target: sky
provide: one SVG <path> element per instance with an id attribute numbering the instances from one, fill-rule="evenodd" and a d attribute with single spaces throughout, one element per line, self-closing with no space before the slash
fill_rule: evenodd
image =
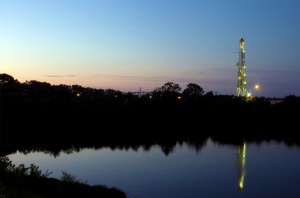
<path id="1" fill-rule="evenodd" d="M 80 85 L 86 87 L 101 89 L 113 89 L 126 92 L 145 91 L 152 91 L 168 82 L 178 83 L 183 91 L 188 83 L 194 83 L 200 85 L 205 92 L 212 91 L 216 94 L 236 95 L 237 79 L 237 68 L 239 45 L 239 40 L 242 36 L 245 41 L 246 80 L 248 90 L 256 96 L 273 97 L 284 97 L 290 95 L 300 95 L 300 1 L 296 0 L 0 0 L 0 73 L 5 73 L 12 76 L 20 82 L 35 80 L 52 84 Z M 260 84 L 260 90 L 253 90 L 256 83 Z"/>

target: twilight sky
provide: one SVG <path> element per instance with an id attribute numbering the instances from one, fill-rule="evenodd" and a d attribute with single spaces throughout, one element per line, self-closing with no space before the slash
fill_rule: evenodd
<path id="1" fill-rule="evenodd" d="M 139 91 L 140 86 L 145 91 L 151 91 L 167 82 L 177 83 L 184 89 L 187 83 L 195 83 L 203 87 L 205 92 L 212 91 L 219 94 L 236 94 L 237 65 L 240 36 L 245 38 L 245 43 L 247 83 L 248 88 L 251 92 L 255 83 L 260 83 L 261 89 L 253 94 L 257 96 L 282 97 L 292 94 L 300 96 L 300 0 L 294 0 L 0 0 L 0 73 L 7 73 L 21 82 L 28 80 L 36 80 L 53 84 L 81 85 L 87 87 L 106 89 L 109 88 L 124 91 Z"/>

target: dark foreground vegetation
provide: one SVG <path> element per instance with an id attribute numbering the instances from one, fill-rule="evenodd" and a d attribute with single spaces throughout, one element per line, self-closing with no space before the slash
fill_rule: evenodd
<path id="1" fill-rule="evenodd" d="M 2 197 L 38 198 L 80 197 L 94 198 L 98 197 L 113 198 L 126 198 L 126 195 L 120 190 L 116 188 L 109 188 L 105 186 L 98 185 L 92 186 L 86 184 L 79 181 L 73 176 L 65 172 L 60 180 L 47 177 L 52 173 L 43 173 L 37 168 L 39 167 L 32 164 L 30 167 L 26 167 L 22 164 L 17 167 L 11 163 L 7 157 L 0 157 L 0 197 Z"/>
<path id="2" fill-rule="evenodd" d="M 160 145 L 166 155 L 171 151 L 173 146 L 179 142 L 187 142 L 199 149 L 205 141 L 210 138 L 217 142 L 239 144 L 244 141 L 250 142 L 254 141 L 258 142 L 268 140 L 282 141 L 289 145 L 300 145 L 299 128 L 300 97 L 292 95 L 284 97 L 281 103 L 271 104 L 270 99 L 261 97 L 248 100 L 230 95 L 215 95 L 211 92 L 204 93 L 203 89 L 197 84 L 190 84 L 182 91 L 178 84 L 169 82 L 147 94 L 143 95 L 122 92 L 110 89 L 105 90 L 82 87 L 78 85 L 52 85 L 46 82 L 30 81 L 23 83 L 6 74 L 0 74 L 0 123 L 0 155 L 4 156 L 17 151 L 28 152 L 35 150 L 42 150 L 58 156 L 61 151 L 72 152 L 87 147 L 99 148 L 107 146 L 111 148 L 137 148 L 141 146 L 146 150 L 153 145 Z M 51 180 L 56 188 L 62 184 L 56 180 Z"/>

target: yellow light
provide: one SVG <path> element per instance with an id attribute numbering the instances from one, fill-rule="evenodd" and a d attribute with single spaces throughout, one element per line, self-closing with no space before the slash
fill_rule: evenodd
<path id="1" fill-rule="evenodd" d="M 239 190 L 242 191 L 244 187 L 244 175 L 242 175 L 239 181 Z"/>
<path id="2" fill-rule="evenodd" d="M 254 89 L 256 90 L 260 89 L 260 85 L 259 84 L 255 84 Z"/>
<path id="3" fill-rule="evenodd" d="M 246 157 L 246 143 L 243 143 L 243 145 L 239 145 L 238 148 L 238 158 L 240 175 L 239 176 L 238 187 L 240 192 L 242 192 L 244 187 L 245 177 L 245 173 Z"/>
<path id="4" fill-rule="evenodd" d="M 77 93 L 76 96 L 79 97 L 80 95 L 80 93 Z"/>
<path id="5" fill-rule="evenodd" d="M 152 96 L 149 96 L 149 99 L 152 99 Z"/>
<path id="6" fill-rule="evenodd" d="M 181 96 L 176 97 L 180 100 L 181 100 Z"/>

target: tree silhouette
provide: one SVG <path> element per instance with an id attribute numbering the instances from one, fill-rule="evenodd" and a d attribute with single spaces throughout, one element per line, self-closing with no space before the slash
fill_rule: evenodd
<path id="1" fill-rule="evenodd" d="M 0 74 L 0 83 L 1 85 L 14 83 L 18 81 L 16 80 L 11 76 L 7 74 L 3 73 L 4 74 Z"/>
<path id="2" fill-rule="evenodd" d="M 19 81 L 15 79 L 11 76 L 7 74 L 0 74 L 0 95 L 1 99 L 4 99 L 1 102 L 4 100 L 7 101 L 17 100 L 20 98 L 21 94 L 21 89 L 22 91 L 21 85 Z"/>
<path id="3" fill-rule="evenodd" d="M 204 91 L 202 87 L 198 85 L 193 83 L 189 83 L 187 86 L 187 88 L 183 90 L 182 95 L 185 96 L 189 97 L 198 96 L 202 96 L 204 93 Z"/>
<path id="4" fill-rule="evenodd" d="M 180 88 L 179 84 L 172 82 L 168 82 L 166 83 L 161 87 L 155 89 L 154 92 L 164 92 L 162 93 L 169 92 L 175 92 L 179 93 L 177 92 L 181 91 L 181 86 Z"/>
<path id="5" fill-rule="evenodd" d="M 160 98 L 161 97 L 167 99 L 175 98 L 180 94 L 181 88 L 179 85 L 179 84 L 172 82 L 167 82 L 161 87 L 156 88 L 153 92 L 153 96 L 156 97 Z"/>

